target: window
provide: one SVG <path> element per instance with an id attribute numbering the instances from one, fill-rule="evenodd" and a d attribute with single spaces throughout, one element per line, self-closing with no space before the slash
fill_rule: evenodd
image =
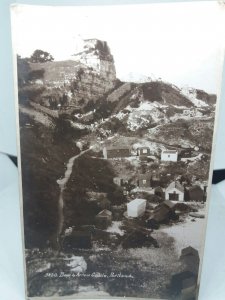
<path id="1" fill-rule="evenodd" d="M 179 200 L 179 196 L 180 195 L 176 194 L 176 192 L 172 193 L 169 193 L 169 200 L 173 200 L 178 201 Z"/>
<path id="2" fill-rule="evenodd" d="M 144 179 L 142 180 L 143 184 L 146 184 L 148 182 L 146 181 L 148 180 Z"/>
<path id="3" fill-rule="evenodd" d="M 148 153 L 147 149 L 143 149 L 143 153 L 146 154 Z"/>

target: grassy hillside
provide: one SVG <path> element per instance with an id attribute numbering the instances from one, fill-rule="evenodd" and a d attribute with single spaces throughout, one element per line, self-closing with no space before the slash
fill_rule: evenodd
<path id="1" fill-rule="evenodd" d="M 77 147 L 59 131 L 56 123 L 55 128 L 47 127 L 33 118 L 29 115 L 21 113 L 20 118 L 21 155 L 22 171 L 23 201 L 25 236 L 25 244 L 26 248 L 43 247 L 50 245 L 54 246 L 57 223 L 58 218 L 57 211 L 57 205 L 59 194 L 59 188 L 56 182 L 64 172 L 64 164 L 70 157 L 78 152 Z"/>
<path id="2" fill-rule="evenodd" d="M 206 152 L 210 153 L 213 133 L 213 124 L 214 118 L 204 120 L 200 119 L 186 120 L 178 120 L 172 123 L 165 124 L 158 127 L 150 130 L 148 135 L 152 138 L 156 139 L 160 142 L 165 142 L 170 145 L 178 145 L 186 147 L 193 147 L 197 146 Z"/>
<path id="3" fill-rule="evenodd" d="M 147 82 L 149 83 L 144 83 L 140 85 L 140 87 L 143 92 L 143 96 L 145 100 L 152 101 L 158 101 L 164 104 L 174 105 L 190 107 L 193 106 L 190 100 L 188 99 L 184 96 L 180 94 L 179 90 L 172 86 L 172 85 L 164 83 L 165 82 Z"/>
<path id="4" fill-rule="evenodd" d="M 97 158 L 93 158 L 87 155 L 83 155 L 78 159 L 74 162 L 73 171 L 64 193 L 65 209 L 64 213 L 65 215 L 66 226 L 70 226 L 82 224 L 93 224 L 94 219 L 95 215 L 102 210 L 94 201 L 90 203 L 87 194 L 87 192 L 91 191 L 103 193 L 107 193 L 107 198 L 112 205 L 119 204 L 123 203 L 124 197 L 121 189 L 116 186 L 113 182 L 115 175 L 114 171 L 110 164 L 107 160 Z"/>

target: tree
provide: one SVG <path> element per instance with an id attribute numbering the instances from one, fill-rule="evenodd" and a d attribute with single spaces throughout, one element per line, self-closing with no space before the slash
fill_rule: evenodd
<path id="1" fill-rule="evenodd" d="M 30 61 L 34 63 L 42 63 L 50 61 L 53 61 L 54 60 L 53 56 L 49 53 L 38 49 L 34 51 L 30 58 Z"/>

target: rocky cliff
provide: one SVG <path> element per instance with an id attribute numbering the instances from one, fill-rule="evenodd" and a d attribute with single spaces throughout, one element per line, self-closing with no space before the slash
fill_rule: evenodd
<path id="1" fill-rule="evenodd" d="M 62 91 L 66 96 L 66 106 L 84 106 L 91 100 L 95 102 L 115 87 L 116 83 L 116 72 L 113 57 L 106 42 L 95 39 L 85 40 L 84 41 L 82 50 L 71 57 L 71 60 L 42 63 L 30 63 L 31 73 L 40 70 L 44 70 L 43 78 L 34 80 L 33 83 L 45 86 L 48 90 L 57 89 Z M 46 106 L 51 106 L 51 99 L 46 92 L 42 98 L 42 104 Z"/>
<path id="2" fill-rule="evenodd" d="M 114 59 L 111 53 L 107 43 L 106 41 L 101 41 L 97 39 L 87 39 L 83 41 L 82 49 L 79 52 L 72 55 L 72 59 L 75 61 L 79 62 L 89 67 L 95 71 L 100 75 L 108 79 L 112 80 L 112 81 L 116 79 L 116 73 L 114 63 Z"/>

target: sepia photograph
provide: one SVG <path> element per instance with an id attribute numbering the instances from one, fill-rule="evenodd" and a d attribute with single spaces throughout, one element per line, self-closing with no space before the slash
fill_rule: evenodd
<path id="1" fill-rule="evenodd" d="M 190 300 L 198 298 L 212 172 L 211 165 L 221 63 L 221 6 L 216 2 L 196 2 L 83 6 L 37 6 L 17 4 L 11 7 L 13 50 L 15 57 L 15 90 L 18 115 L 18 144 L 20 159 L 22 229 L 24 237 L 24 261 L 27 298 L 32 299 L 60 299 L 75 298 L 84 299 L 133 298 Z"/>

